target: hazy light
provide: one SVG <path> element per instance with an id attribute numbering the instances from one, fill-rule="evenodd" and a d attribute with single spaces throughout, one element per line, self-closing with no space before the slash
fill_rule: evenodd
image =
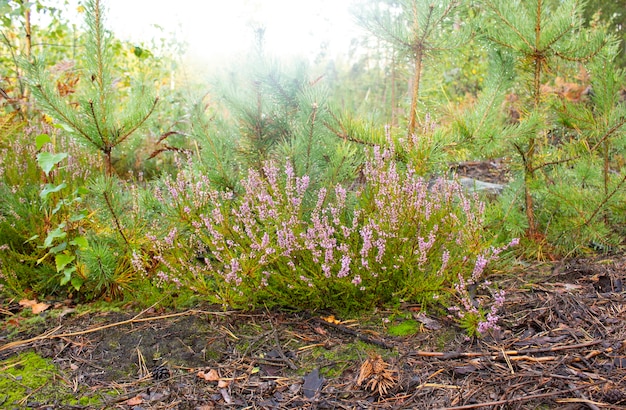
<path id="1" fill-rule="evenodd" d="M 121 39 L 149 43 L 153 38 L 187 43 L 189 55 L 204 60 L 216 59 L 249 50 L 254 43 L 253 27 L 265 27 L 265 49 L 274 54 L 295 54 L 314 57 L 320 52 L 322 44 L 326 44 L 331 55 L 346 50 L 350 41 L 355 35 L 356 30 L 348 10 L 351 0 L 175 0 L 105 0 L 104 3 L 108 10 L 107 26 Z"/>

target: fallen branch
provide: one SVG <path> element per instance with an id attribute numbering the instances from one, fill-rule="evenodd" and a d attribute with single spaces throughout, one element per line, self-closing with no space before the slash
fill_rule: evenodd
<path id="1" fill-rule="evenodd" d="M 28 339 L 11 342 L 0 347 L 0 352 L 42 340 L 46 340 L 71 337 L 83 335 L 119 326 L 136 323 L 161 320 L 176 317 L 198 314 L 218 314 L 215 312 L 209 312 L 197 310 L 193 310 L 165 315 L 144 318 L 140 318 L 149 308 L 144 310 L 132 318 L 127 320 L 108 324 L 80 331 L 67 333 L 53 334 L 57 331 L 61 329 L 61 325 L 52 330 L 46 332 L 41 335 Z"/>
<path id="2" fill-rule="evenodd" d="M 393 346 L 390 345 L 383 341 L 374 339 L 367 336 L 359 332 L 345 326 L 338 324 L 332 323 L 317 317 L 310 317 L 318 323 L 331 328 L 338 330 L 342 332 L 353 336 L 362 341 L 366 343 L 371 344 L 387 349 L 393 349 Z"/>
<path id="3" fill-rule="evenodd" d="M 516 356 L 521 355 L 526 356 L 530 354 L 549 353 L 565 350 L 576 349 L 596 345 L 602 342 L 601 340 L 594 340 L 576 344 L 533 349 L 519 350 L 513 350 L 494 352 L 445 352 L 417 351 L 412 353 L 418 356 L 425 357 L 433 357 L 445 360 L 464 358 L 491 357 L 495 359 L 507 356 Z"/>

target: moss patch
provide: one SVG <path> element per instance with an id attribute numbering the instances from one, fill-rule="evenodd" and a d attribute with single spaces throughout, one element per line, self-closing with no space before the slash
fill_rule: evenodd
<path id="1" fill-rule="evenodd" d="M 407 336 L 415 334 L 419 332 L 420 327 L 419 323 L 413 320 L 406 320 L 396 324 L 390 325 L 387 330 L 390 336 Z"/>
<path id="2" fill-rule="evenodd" d="M 51 388 L 49 392 L 46 385 L 51 386 L 49 382 L 56 373 L 55 367 L 50 361 L 45 359 L 33 352 L 27 352 L 0 362 L 0 407 L 5 408 L 26 408 L 26 403 L 33 400 L 38 396 L 54 394 L 55 388 Z"/>
<path id="3" fill-rule="evenodd" d="M 96 397 L 80 394 L 74 394 L 68 389 L 60 385 L 57 370 L 50 360 L 43 358 L 34 352 L 30 351 L 8 358 L 0 363 L 0 408 L 7 409 L 23 409 L 30 408 L 29 403 L 61 403 L 73 405 L 100 405 L 100 400 Z"/>

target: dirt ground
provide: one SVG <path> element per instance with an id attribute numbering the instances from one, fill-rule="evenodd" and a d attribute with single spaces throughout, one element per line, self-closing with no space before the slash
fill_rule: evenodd
<path id="1" fill-rule="evenodd" d="M 112 409 L 478 409 L 626 409 L 626 305 L 625 300 L 626 256 L 571 261 L 519 268 L 519 274 L 499 279 L 507 294 L 502 331 L 492 337 L 469 341 L 446 315 L 429 315 L 410 305 L 393 312 L 377 311 L 370 317 L 344 322 L 317 312 L 225 312 L 207 307 L 177 313 L 160 311 L 79 313 L 74 307 L 64 306 L 38 314 L 46 319 L 35 325 L 7 326 L 14 319 L 6 308 L 0 339 L 0 361 L 31 350 L 51 360 L 59 373 L 48 382 L 70 391 L 85 404 L 69 404 L 35 392 L 20 403 L 0 403 L 1 408 L 66 409 L 108 408 Z"/>

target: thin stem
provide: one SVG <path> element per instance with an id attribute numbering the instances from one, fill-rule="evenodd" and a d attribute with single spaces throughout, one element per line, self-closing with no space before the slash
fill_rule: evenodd
<path id="1" fill-rule="evenodd" d="M 129 242 L 124 234 L 123 230 L 119 221 L 119 219 L 115 212 L 113 208 L 112 202 L 108 192 L 104 191 L 102 194 L 105 200 L 106 205 L 112 216 L 115 224 L 119 233 L 123 239 L 127 246 L 130 246 Z"/>

